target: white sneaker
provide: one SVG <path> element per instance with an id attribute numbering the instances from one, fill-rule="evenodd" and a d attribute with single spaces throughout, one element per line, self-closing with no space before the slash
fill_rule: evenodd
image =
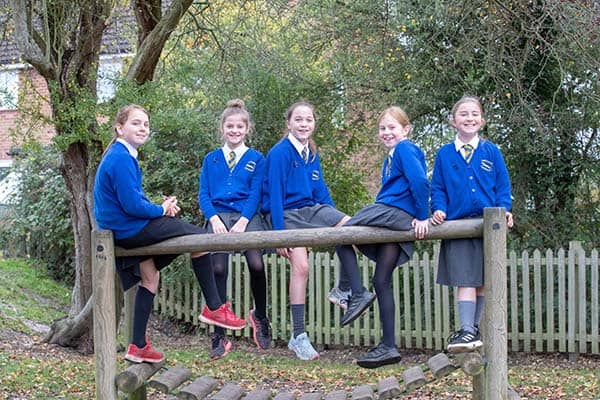
<path id="1" fill-rule="evenodd" d="M 305 331 L 294 339 L 293 335 L 288 344 L 288 348 L 295 352 L 296 356 L 302 360 L 314 360 L 319 358 L 319 354 L 313 347 Z"/>
<path id="2" fill-rule="evenodd" d="M 340 307 L 344 310 L 347 310 L 348 301 L 351 296 L 352 292 L 350 291 L 344 291 L 340 289 L 336 286 L 329 292 L 328 296 L 328 300 L 332 303 Z"/>

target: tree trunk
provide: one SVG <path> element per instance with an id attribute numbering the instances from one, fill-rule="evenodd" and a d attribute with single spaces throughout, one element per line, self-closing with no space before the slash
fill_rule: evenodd
<path id="1" fill-rule="evenodd" d="M 96 166 L 90 164 L 90 153 L 97 150 L 97 118 L 95 107 L 89 107 L 86 111 L 72 112 L 79 104 L 88 104 L 96 98 L 96 76 L 102 39 L 107 21 L 114 8 L 114 2 L 107 0 L 89 0 L 79 3 L 73 8 L 68 0 L 57 1 L 54 7 L 43 9 L 35 6 L 32 0 L 10 0 L 15 25 L 24 28 L 15 30 L 15 40 L 23 59 L 31 64 L 45 79 L 51 89 L 51 104 L 57 137 L 70 142 L 62 149 L 61 172 L 67 187 L 74 236 L 75 266 L 76 270 L 71 305 L 68 316 L 54 322 L 44 341 L 91 350 L 92 306 L 91 231 L 94 226 L 92 193 Z M 139 24 L 140 45 L 127 76 L 140 84 L 153 79 L 154 71 L 166 42 L 194 0 L 172 0 L 163 17 L 160 12 L 160 0 L 148 2 L 135 1 L 134 5 L 137 21 L 147 21 Z M 41 27 L 27 23 L 41 18 L 47 23 Z M 79 100 L 83 92 L 84 101 Z M 118 306 L 117 317 L 121 313 Z"/>
<path id="2" fill-rule="evenodd" d="M 84 143 L 73 143 L 62 153 L 61 166 L 61 172 L 68 190 L 71 219 L 74 235 L 75 264 L 76 266 L 74 287 L 72 293 L 71 307 L 68 316 L 54 322 L 46 338 L 47 342 L 77 347 L 90 348 L 92 317 L 89 301 L 92 296 L 91 267 L 91 242 L 92 216 L 93 210 L 89 194 L 92 189 L 90 182 L 88 148 Z"/>

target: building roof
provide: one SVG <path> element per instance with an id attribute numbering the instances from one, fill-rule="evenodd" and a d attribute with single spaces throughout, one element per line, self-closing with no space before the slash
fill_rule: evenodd
<path id="1" fill-rule="evenodd" d="M 105 55 L 112 54 L 121 54 L 133 52 L 136 35 L 135 31 L 136 27 L 134 14 L 130 8 L 122 7 L 117 7 L 108 22 L 109 24 L 103 35 L 103 44 L 101 50 L 101 54 Z M 14 24 L 9 14 L 10 12 L 8 0 L 0 0 L 0 25 L 2 28 L 0 31 L 0 65 L 15 64 L 23 63 L 18 50 L 12 33 L 14 30 Z"/>

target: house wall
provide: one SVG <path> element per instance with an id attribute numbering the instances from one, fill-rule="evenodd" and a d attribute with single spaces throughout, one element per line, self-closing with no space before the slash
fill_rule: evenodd
<path id="1" fill-rule="evenodd" d="M 5 166 L 9 165 L 13 157 L 9 154 L 12 149 L 20 146 L 25 138 L 34 138 L 43 144 L 50 144 L 56 131 L 53 126 L 45 123 L 39 119 L 34 119 L 31 114 L 15 110 L 0 110 L 0 166 Z M 18 100 L 19 106 L 25 109 L 31 108 L 32 112 L 37 112 L 38 108 L 45 117 L 51 117 L 51 109 L 49 103 L 43 99 L 48 99 L 49 91 L 45 79 L 40 75 L 32 67 L 24 67 L 19 70 L 19 96 Z"/>

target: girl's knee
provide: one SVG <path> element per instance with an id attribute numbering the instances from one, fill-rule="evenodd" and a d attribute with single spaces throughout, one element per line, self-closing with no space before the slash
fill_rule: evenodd
<path id="1" fill-rule="evenodd" d="M 297 263 L 299 264 L 292 265 L 291 272 L 294 275 L 300 277 L 304 277 L 308 278 L 309 268 L 309 267 L 308 263 Z"/>
<path id="2" fill-rule="evenodd" d="M 214 264 L 213 267 L 213 272 L 216 277 L 221 276 L 227 276 L 228 272 L 228 267 L 227 265 L 219 264 Z"/>
<path id="3" fill-rule="evenodd" d="M 385 277 L 375 276 L 374 276 L 372 281 L 374 289 L 378 292 L 380 292 L 386 288 L 386 287 L 390 287 L 390 280 Z"/>
<path id="4" fill-rule="evenodd" d="M 265 265 L 261 262 L 259 263 L 250 263 L 249 262 L 248 267 L 251 273 L 263 273 L 265 269 L 264 266 Z"/>

